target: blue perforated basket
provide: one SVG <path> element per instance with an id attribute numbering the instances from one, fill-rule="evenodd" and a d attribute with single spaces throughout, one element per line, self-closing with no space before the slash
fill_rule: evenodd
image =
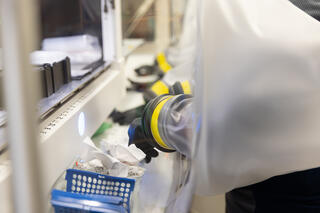
<path id="1" fill-rule="evenodd" d="M 135 186 L 135 180 L 133 179 L 116 177 L 98 174 L 98 173 L 91 172 L 72 169 L 68 169 L 66 175 L 65 179 L 67 180 L 67 192 L 79 193 L 88 194 L 105 195 L 110 196 L 121 198 L 123 199 L 123 205 L 130 213 L 130 198 Z"/>
<path id="2" fill-rule="evenodd" d="M 123 207 L 123 199 L 121 198 L 109 196 L 101 195 L 86 194 L 74 193 L 57 190 L 53 190 L 51 194 L 52 195 L 51 199 L 51 203 L 54 207 L 55 213 L 128 213 L 127 209 Z"/>

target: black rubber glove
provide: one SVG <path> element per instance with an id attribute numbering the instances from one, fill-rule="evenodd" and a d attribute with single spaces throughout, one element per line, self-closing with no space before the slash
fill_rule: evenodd
<path id="1" fill-rule="evenodd" d="M 153 140 L 146 136 L 143 130 L 142 124 L 142 120 L 141 118 L 137 118 L 132 122 L 128 131 L 129 137 L 129 145 L 134 144 L 135 144 L 136 147 L 143 151 L 146 155 L 145 161 L 148 163 L 150 162 L 152 157 L 154 158 L 158 156 L 158 150 L 157 152 L 148 140 Z"/>
<path id="2" fill-rule="evenodd" d="M 158 104 L 165 99 L 169 97 L 169 95 L 161 95 L 150 101 L 146 106 L 143 113 L 141 118 L 136 118 L 131 124 L 128 131 L 129 139 L 129 145 L 134 144 L 146 154 L 146 163 L 150 162 L 151 158 L 157 157 L 159 152 L 155 149 L 157 149 L 164 152 L 174 152 L 175 150 L 165 148 L 160 146 L 153 137 L 152 133 L 151 132 L 151 118 L 154 111 Z"/>

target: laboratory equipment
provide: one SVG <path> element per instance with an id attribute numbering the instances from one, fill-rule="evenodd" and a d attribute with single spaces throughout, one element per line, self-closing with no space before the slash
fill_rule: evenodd
<path id="1" fill-rule="evenodd" d="M 53 78 L 60 80 L 53 84 L 56 93 L 49 95 L 51 91 L 46 91 L 49 96 L 40 100 L 38 107 L 41 120 L 38 133 L 40 133 L 39 151 L 41 156 L 41 162 L 33 163 L 31 166 L 38 170 L 37 165 L 41 164 L 43 169 L 38 171 L 44 171 L 40 175 L 43 179 L 42 189 L 40 193 L 40 197 L 47 198 L 55 181 L 82 150 L 81 143 L 85 137 L 92 135 L 125 94 L 125 77 L 123 69 L 123 65 L 121 39 L 121 21 L 120 10 L 121 6 L 120 1 L 116 1 L 114 5 L 110 0 L 103 1 L 94 1 L 98 8 L 91 8 L 100 15 L 95 24 L 100 30 L 96 31 L 92 28 L 90 32 L 98 32 L 100 33 L 95 35 L 99 38 L 104 63 L 99 65 L 96 69 L 80 80 L 70 80 L 70 75 L 64 76 L 62 72 L 57 72 Z M 54 19 L 60 22 L 55 27 L 57 35 L 49 34 L 53 32 L 46 28 L 42 36 L 48 37 L 65 35 L 65 33 L 78 33 L 77 29 L 70 27 L 70 31 L 64 32 L 63 23 L 68 24 L 68 20 L 73 16 L 60 16 L 61 19 Z M 50 14 L 43 14 L 41 10 L 42 24 L 53 19 L 46 19 L 46 15 L 50 15 L 55 16 L 54 12 L 58 9 L 64 10 L 68 7 L 61 7 L 61 5 L 69 3 L 64 1 L 42 1 L 43 5 L 47 5 L 49 9 Z M 24 4 L 17 3 L 18 7 L 12 7 L 10 3 L 2 5 L 2 17 L 7 16 L 1 20 L 8 20 L 8 14 L 17 14 L 16 12 L 21 10 L 28 11 L 29 7 L 23 8 Z M 4 47 L 5 56 L 10 54 L 10 59 L 20 59 L 14 49 L 9 49 Z M 1 198 L 0 209 L 5 209 L 12 204 Z M 3 30 L 6 39 L 12 38 L 15 33 L 8 30 Z M 29 19 L 21 19 L 11 24 L 18 28 L 23 28 L 21 22 Z M 13 66 L 4 68 L 12 73 L 17 72 L 18 68 L 11 68 L 16 64 L 8 62 Z M 50 64 L 51 68 L 60 70 L 64 65 L 58 63 L 56 64 Z M 36 38 L 36 36 L 29 36 L 20 41 L 30 44 L 34 44 L 27 39 Z M 7 183 L 11 176 L 11 174 L 0 181 L 0 186 Z M 73 19 L 69 26 L 78 24 L 81 20 Z M 18 40 L 7 40 L 8 45 Z M 82 29 L 90 29 L 94 25 L 90 24 L 89 28 L 82 26 Z M 23 61 L 28 63 L 29 55 L 25 54 L 27 59 Z M 47 72 L 48 67 L 44 66 L 42 70 Z M 76 10 L 79 7 L 67 8 Z M 46 27 L 54 26 L 46 23 Z M 25 182 L 20 181 L 21 185 Z M 7 192 L 1 191 L 0 194 Z M 35 34 L 36 30 L 31 32 Z M 72 65 L 70 71 L 72 74 Z M 28 201 L 20 201 L 25 203 Z"/>

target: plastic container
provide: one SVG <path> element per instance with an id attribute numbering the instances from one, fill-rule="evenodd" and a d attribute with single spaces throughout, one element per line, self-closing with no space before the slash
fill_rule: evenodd
<path id="1" fill-rule="evenodd" d="M 52 190 L 52 197 L 51 202 L 53 206 L 56 213 L 125 213 L 129 211 L 123 206 L 123 198 L 102 195 L 82 194 L 78 193 L 74 193 L 57 190 Z"/>
<path id="2" fill-rule="evenodd" d="M 110 196 L 121 198 L 123 199 L 123 205 L 130 213 L 130 201 L 131 195 L 134 189 L 135 184 L 135 180 L 133 179 L 116 177 L 98 174 L 93 172 L 84 171 L 72 169 L 68 169 L 66 173 L 67 186 L 66 190 L 69 192 L 87 194 L 105 195 Z"/>

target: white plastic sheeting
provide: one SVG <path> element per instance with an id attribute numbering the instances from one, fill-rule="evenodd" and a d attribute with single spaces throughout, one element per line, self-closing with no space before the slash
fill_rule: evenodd
<path id="1" fill-rule="evenodd" d="M 226 192 L 235 188 L 259 182 L 273 176 L 316 167 L 320 166 L 320 81 L 319 77 L 320 65 L 320 23 L 303 12 L 286 0 L 235 0 L 231 1 L 221 0 L 203 0 L 200 9 L 200 36 L 199 68 L 196 95 L 197 112 L 202 116 L 200 137 L 195 146 L 193 174 L 196 179 L 196 190 L 202 194 L 217 194 Z"/>

